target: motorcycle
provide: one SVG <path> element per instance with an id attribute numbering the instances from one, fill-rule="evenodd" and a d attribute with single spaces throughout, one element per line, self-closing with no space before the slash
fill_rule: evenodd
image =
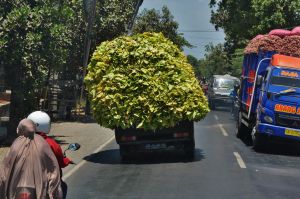
<path id="1" fill-rule="evenodd" d="M 16 199 L 36 199 L 35 188 L 25 187 L 19 187 L 16 191 Z M 76 143 L 72 143 L 65 149 L 63 153 L 66 158 L 66 152 L 69 151 L 76 151 L 80 149 L 80 144 Z M 63 193 L 63 198 L 66 198 L 67 192 L 67 186 L 65 182 L 61 181 Z M 73 164 L 75 164 L 74 161 Z"/>
<path id="2" fill-rule="evenodd" d="M 69 151 L 75 151 L 79 150 L 81 146 L 79 146 L 81 145 L 77 143 L 73 143 L 69 145 L 67 149 L 65 149 L 63 153 L 64 155 L 65 158 L 66 156 L 66 152 Z M 65 199 L 67 195 L 68 187 L 66 183 L 62 180 L 61 181 L 61 185 L 63 193 L 63 198 Z M 77 164 L 73 162 L 70 164 L 75 164 L 75 165 Z"/>

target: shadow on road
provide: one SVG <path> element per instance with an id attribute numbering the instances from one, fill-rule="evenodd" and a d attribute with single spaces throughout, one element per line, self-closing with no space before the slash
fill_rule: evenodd
<path id="1" fill-rule="evenodd" d="M 196 149 L 195 151 L 195 155 L 194 159 L 190 159 L 185 157 L 183 153 L 175 152 L 163 152 L 143 153 L 139 153 L 134 155 L 129 159 L 131 160 L 122 161 L 118 149 L 110 149 L 112 150 L 107 150 L 87 156 L 84 159 L 87 161 L 95 163 L 104 164 L 152 164 L 173 163 L 177 163 L 182 162 L 180 163 L 195 162 L 200 161 L 205 158 L 203 151 L 200 149 Z"/>
<path id="2" fill-rule="evenodd" d="M 296 156 L 300 157 L 300 143 L 286 143 L 274 142 L 268 141 L 265 146 L 264 150 L 258 152 L 256 153 L 264 154 L 277 155 L 292 156 Z M 241 141 L 247 146 L 252 148 L 253 145 L 252 140 L 250 134 L 249 136 L 245 136 L 241 138 Z M 253 149 L 252 149 L 253 151 L 255 150 Z"/>
<path id="3" fill-rule="evenodd" d="M 219 106 L 215 107 L 214 111 L 226 112 L 230 112 L 231 111 L 231 107 L 229 106 Z"/>
<path id="4" fill-rule="evenodd" d="M 297 144 L 290 144 L 274 143 L 270 143 L 266 146 L 265 150 L 260 152 L 261 153 L 275 155 L 293 156 L 300 157 L 300 153 L 299 142 L 297 147 Z"/>
<path id="5" fill-rule="evenodd" d="M 253 146 L 253 144 L 252 139 L 250 135 L 247 135 L 240 138 L 240 139 L 245 145 L 249 147 L 252 146 Z"/>

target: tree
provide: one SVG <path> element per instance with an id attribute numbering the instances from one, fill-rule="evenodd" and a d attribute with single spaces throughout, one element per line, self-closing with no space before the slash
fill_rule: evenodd
<path id="1" fill-rule="evenodd" d="M 40 93 L 39 91 L 44 87 L 51 70 L 60 70 L 66 62 L 68 57 L 68 48 L 71 44 L 72 29 L 68 26 L 71 17 L 76 15 L 66 4 L 60 4 L 61 1 L 17 1 L 2 1 L 3 9 L 0 24 L 1 35 L 0 36 L 1 49 L 0 53 L 3 60 L 6 71 L 7 82 L 12 91 L 10 111 L 10 126 L 9 131 L 13 137 L 17 122 L 31 111 L 37 109 L 38 101 Z"/>
<path id="2" fill-rule="evenodd" d="M 103 41 L 110 40 L 126 33 L 128 26 L 132 19 L 134 13 L 137 0 L 104 0 L 97 4 L 96 17 L 95 25 L 94 30 L 94 34 L 95 44 L 97 45 Z"/>
<path id="3" fill-rule="evenodd" d="M 230 54 L 234 53 L 236 48 L 244 48 L 248 40 L 259 34 L 264 34 L 275 28 L 286 28 L 288 29 L 293 27 L 299 25 L 300 15 L 299 11 L 300 7 L 300 0 L 290 1 L 262 0 L 211 0 L 210 3 L 212 10 L 211 22 L 215 25 L 216 29 L 220 28 L 224 29 L 226 36 L 226 42 L 225 47 Z"/>
<path id="4" fill-rule="evenodd" d="M 231 73 L 231 68 L 227 54 L 224 49 L 224 47 L 221 43 L 215 46 L 211 43 L 205 47 L 205 51 L 206 51 L 204 59 L 200 61 L 200 65 L 201 73 L 207 78 L 208 78 L 215 74 L 222 75 L 226 74 Z"/>
<path id="5" fill-rule="evenodd" d="M 151 9 L 150 10 L 144 9 L 141 14 L 137 17 L 136 21 L 133 27 L 133 32 L 134 34 L 146 32 L 161 32 L 176 45 L 181 48 L 185 46 L 188 47 L 192 47 L 192 46 L 183 36 L 183 34 L 179 33 L 178 34 L 178 29 L 179 25 L 178 24 L 174 19 L 174 17 L 166 6 L 163 6 L 162 11 Z"/>
<path id="6" fill-rule="evenodd" d="M 256 19 L 253 10 L 251 6 L 251 0 L 220 0 L 222 1 L 211 0 L 210 3 L 211 9 L 212 7 L 211 23 L 214 24 L 216 29 L 223 28 L 226 35 L 226 42 L 225 46 L 227 50 L 231 53 L 233 53 L 235 48 L 240 47 L 245 45 L 247 41 L 252 36 L 250 28 L 256 24 Z"/>
<path id="7" fill-rule="evenodd" d="M 17 123 L 20 119 L 25 117 L 30 112 L 38 108 L 38 100 L 41 94 L 40 90 L 46 86 L 51 74 L 61 73 L 65 77 L 74 78 L 81 73 L 82 67 L 83 44 L 86 27 L 83 8 L 81 0 L 64 1 L 58 0 L 4 0 L 0 2 L 0 55 L 6 70 L 7 82 L 12 91 L 10 111 L 10 126 L 9 130 L 10 136 L 14 136 Z M 104 0 L 97 3 L 96 21 L 94 25 L 92 37 L 93 41 L 92 50 L 100 43 L 105 40 L 111 39 L 126 32 L 127 25 L 132 18 L 134 7 L 136 1 L 128 0 L 124 1 L 120 0 Z"/>
<path id="8" fill-rule="evenodd" d="M 275 28 L 280 28 L 289 29 L 295 26 L 299 26 L 300 16 L 300 0 L 287 1 L 269 0 L 252 0 L 252 6 L 254 14 L 257 19 L 257 23 L 252 28 L 252 35 L 263 33 Z"/>
<path id="9" fill-rule="evenodd" d="M 244 49 L 236 49 L 234 53 L 231 57 L 231 61 L 230 59 L 231 65 L 231 74 L 236 77 L 240 77 L 242 74 L 242 69 L 244 54 Z"/>
<path id="10" fill-rule="evenodd" d="M 200 79 L 201 77 L 200 63 L 198 59 L 195 57 L 191 55 L 187 55 L 187 59 L 189 63 L 193 66 L 194 72 L 197 78 Z"/>

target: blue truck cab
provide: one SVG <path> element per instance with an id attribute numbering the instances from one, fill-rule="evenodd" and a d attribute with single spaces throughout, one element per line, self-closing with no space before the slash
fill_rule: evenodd
<path id="1" fill-rule="evenodd" d="M 243 72 L 239 97 L 240 105 L 237 122 L 237 137 L 239 137 L 243 134 L 247 133 L 251 133 L 253 144 L 255 150 L 261 150 L 269 139 L 283 141 L 300 141 L 300 58 L 293 57 L 277 54 L 274 52 L 261 52 L 258 54 L 249 54 L 244 56 Z"/>

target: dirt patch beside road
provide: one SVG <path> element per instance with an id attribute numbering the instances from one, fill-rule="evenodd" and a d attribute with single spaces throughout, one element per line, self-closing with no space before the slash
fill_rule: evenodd
<path id="1" fill-rule="evenodd" d="M 78 164 L 84 157 L 90 154 L 101 145 L 111 138 L 114 134 L 112 130 L 104 128 L 99 125 L 95 123 L 84 123 L 70 122 L 66 123 L 65 122 L 61 123 L 57 123 L 53 124 L 50 135 L 60 144 L 63 150 L 67 148 L 70 143 L 78 143 L 82 146 L 79 150 L 74 152 L 70 151 L 67 152 L 67 157 L 71 158 L 74 162 Z M 66 173 L 75 166 L 71 165 L 64 169 L 63 168 L 63 172 Z"/>

